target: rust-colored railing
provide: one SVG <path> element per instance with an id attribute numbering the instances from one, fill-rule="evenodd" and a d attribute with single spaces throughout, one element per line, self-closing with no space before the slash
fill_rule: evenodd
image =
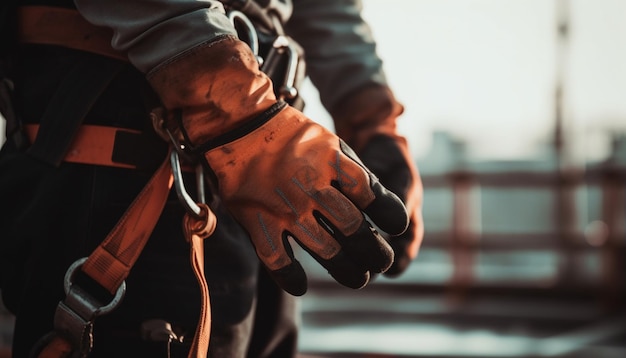
<path id="1" fill-rule="evenodd" d="M 479 251 L 500 250 L 546 249 L 558 253 L 562 260 L 557 279 L 549 288 L 554 291 L 585 293 L 595 295 L 603 310 L 608 312 L 621 308 L 626 300 L 626 279 L 625 274 L 626 244 L 624 227 L 626 223 L 626 168 L 607 164 L 584 170 L 546 172 L 528 171 L 481 173 L 461 170 L 439 175 L 423 175 L 425 191 L 433 189 L 447 189 L 451 191 L 453 200 L 451 224 L 448 230 L 436 232 L 426 232 L 424 248 L 442 248 L 448 250 L 452 260 L 453 269 L 451 279 L 445 285 L 455 300 L 463 300 L 469 291 L 478 285 L 475 275 L 476 256 Z M 470 195 L 474 189 L 531 189 L 549 190 L 554 196 L 553 218 L 555 231 L 547 233 L 510 233 L 478 232 L 472 224 L 475 196 Z M 591 243 L 579 228 L 577 214 L 580 204 L 575 199 L 575 190 L 586 187 L 596 187 L 600 192 L 600 212 L 603 231 L 601 239 Z M 599 276 L 592 286 L 576 278 L 577 255 L 587 251 L 593 251 L 599 254 L 600 261 Z M 513 288 L 500 283 L 497 289 L 502 291 Z"/>

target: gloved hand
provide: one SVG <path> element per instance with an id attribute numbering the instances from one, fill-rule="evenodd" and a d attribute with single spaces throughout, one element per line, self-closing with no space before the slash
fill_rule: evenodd
<path id="1" fill-rule="evenodd" d="M 352 152 L 337 136 L 309 119 L 300 112 L 276 100 L 270 79 L 259 70 L 255 57 L 247 45 L 231 37 L 226 37 L 201 46 L 150 72 L 147 77 L 173 119 L 179 122 L 187 142 L 195 152 L 200 153 L 214 172 L 221 198 L 232 215 L 249 233 L 259 257 L 279 286 L 294 295 L 303 295 L 307 288 L 306 274 L 294 255 L 287 239 L 293 238 L 326 269 L 339 283 L 352 288 L 361 288 L 369 281 L 370 273 L 385 272 L 393 262 L 393 250 L 365 218 L 364 212 L 384 231 L 396 234 L 402 233 L 408 225 L 408 214 L 400 199 L 381 185 Z"/>
<path id="2" fill-rule="evenodd" d="M 422 202 L 423 190 L 418 170 L 409 152 L 406 138 L 398 134 L 396 123 L 405 108 L 397 101 L 388 87 L 376 85 L 363 88 L 339 103 L 331 112 L 338 136 L 354 149 L 363 162 L 379 179 L 387 188 L 398 195 L 405 204 L 410 214 L 409 228 L 402 235 L 386 237 L 395 253 L 395 260 L 390 269 L 385 272 L 386 276 L 392 277 L 402 274 L 417 254 L 423 238 Z"/>

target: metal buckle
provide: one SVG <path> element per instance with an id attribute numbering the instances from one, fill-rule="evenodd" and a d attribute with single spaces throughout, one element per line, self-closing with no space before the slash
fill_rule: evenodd
<path id="1" fill-rule="evenodd" d="M 66 295 L 65 299 L 58 304 L 54 318 L 54 322 L 55 330 L 69 341 L 73 347 L 78 348 L 76 353 L 82 357 L 88 354 L 93 346 L 93 325 L 95 318 L 101 315 L 109 313 L 115 309 L 120 303 L 125 295 L 126 287 L 125 281 L 120 285 L 111 301 L 107 304 L 103 304 L 79 286 L 74 284 L 73 280 L 77 269 L 88 259 L 85 257 L 74 262 L 67 270 L 64 280 L 64 290 Z"/>

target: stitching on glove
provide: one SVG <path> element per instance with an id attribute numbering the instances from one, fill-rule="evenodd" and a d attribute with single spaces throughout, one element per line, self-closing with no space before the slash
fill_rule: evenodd
<path id="1" fill-rule="evenodd" d="M 316 235 L 312 232 L 303 224 L 298 219 L 293 222 L 308 236 L 313 240 L 318 243 L 322 243 Z M 296 208 L 283 192 L 279 188 L 275 188 L 275 192 L 278 194 L 294 213 L 296 218 L 300 217 Z M 308 195 L 315 201 L 326 208 L 327 206 L 316 197 L 304 188 L 304 186 L 295 178 L 290 179 L 303 191 Z M 326 209 L 330 212 L 330 208 Z"/>
<path id="2" fill-rule="evenodd" d="M 272 252 L 276 252 L 277 251 L 275 243 L 274 243 L 265 223 L 260 212 L 258 212 L 257 215 L 257 219 L 267 241 L 269 245 Z"/>
<path id="3" fill-rule="evenodd" d="M 341 168 L 341 156 L 339 152 L 336 152 L 336 158 L 335 162 L 328 161 L 328 164 L 336 171 L 337 175 L 336 180 L 341 188 L 353 188 L 358 186 L 358 180 L 352 177 L 346 172 Z M 349 179 L 347 181 L 341 179 Z"/>
<path id="4" fill-rule="evenodd" d="M 318 197 L 317 192 L 311 192 L 311 190 L 307 190 L 305 187 L 297 178 L 293 177 L 291 181 L 306 194 L 328 212 L 331 216 L 337 220 L 341 220 L 340 216 L 336 212 L 336 211 L 322 200 Z"/>

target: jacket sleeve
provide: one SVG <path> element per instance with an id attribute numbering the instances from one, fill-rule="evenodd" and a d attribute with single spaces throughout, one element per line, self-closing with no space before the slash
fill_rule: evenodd
<path id="1" fill-rule="evenodd" d="M 320 93 L 320 101 L 329 112 L 343 99 L 362 87 L 373 84 L 388 85 L 382 66 L 382 61 L 376 52 L 376 43 L 372 35 L 371 29 L 361 16 L 362 4 L 360 0 L 293 0 L 294 5 L 293 14 L 285 29 L 304 49 L 308 72 L 311 80 Z"/>
<path id="2" fill-rule="evenodd" d="M 160 0 L 109 0 L 105 1 L 97 0 L 74 0 L 78 11 L 90 22 L 96 25 L 108 27 L 112 29 L 114 33 L 111 45 L 117 50 L 127 53 L 131 63 L 141 71 L 146 73 L 177 56 L 199 45 L 224 35 L 231 35 L 236 36 L 236 31 L 226 16 L 222 2 L 209 0 L 180 0 L 176 1 Z"/>

